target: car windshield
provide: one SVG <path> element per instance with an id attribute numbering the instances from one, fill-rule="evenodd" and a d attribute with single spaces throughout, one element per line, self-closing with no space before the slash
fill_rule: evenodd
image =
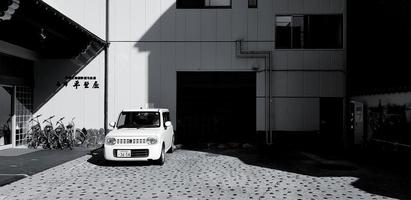
<path id="1" fill-rule="evenodd" d="M 122 128 L 151 128 L 160 127 L 160 113 L 158 112 L 122 112 L 119 117 L 117 125 L 117 128 L 121 129 Z"/>

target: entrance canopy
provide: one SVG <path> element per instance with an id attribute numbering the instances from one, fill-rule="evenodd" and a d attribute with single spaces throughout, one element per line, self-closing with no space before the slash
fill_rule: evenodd
<path id="1" fill-rule="evenodd" d="M 99 52 L 103 50 L 107 43 L 66 16 L 42 1 L 38 0 L 2 0 L 0 6 L 0 40 L 25 48 L 37 53 L 41 59 L 72 59 L 79 60 L 85 63 L 95 57 Z"/>

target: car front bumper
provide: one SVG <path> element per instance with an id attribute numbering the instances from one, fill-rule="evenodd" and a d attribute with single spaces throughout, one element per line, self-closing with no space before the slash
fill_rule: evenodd
<path id="1" fill-rule="evenodd" d="M 115 161 L 143 161 L 156 160 L 160 158 L 161 154 L 161 147 L 160 143 L 155 145 L 143 145 L 139 146 L 133 145 L 104 145 L 104 157 L 106 160 Z M 117 157 L 116 155 L 116 151 L 118 150 L 131 150 L 132 152 L 132 157 L 126 157 L 128 158 L 121 157 Z M 148 150 L 148 154 L 145 155 L 144 150 Z"/>

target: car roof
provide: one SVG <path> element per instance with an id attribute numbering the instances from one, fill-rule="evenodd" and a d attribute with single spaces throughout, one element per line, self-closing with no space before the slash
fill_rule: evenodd
<path id="1" fill-rule="evenodd" d="M 169 110 L 168 109 L 160 108 L 142 108 L 140 109 L 123 109 L 122 112 L 169 112 Z"/>

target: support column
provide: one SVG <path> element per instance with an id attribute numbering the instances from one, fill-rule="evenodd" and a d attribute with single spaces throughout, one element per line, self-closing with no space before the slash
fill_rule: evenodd
<path id="1" fill-rule="evenodd" d="M 109 63 L 108 65 L 109 59 L 109 35 L 109 0 L 106 0 L 106 42 L 108 43 L 105 47 L 105 65 L 104 84 L 104 126 L 105 134 L 109 133 L 108 132 L 108 77 L 109 69 L 108 71 Z"/>
<path id="2" fill-rule="evenodd" d="M 11 113 L 12 117 L 11 118 L 11 140 L 12 148 L 15 148 L 16 146 L 16 86 L 13 86 L 12 103 Z"/>

